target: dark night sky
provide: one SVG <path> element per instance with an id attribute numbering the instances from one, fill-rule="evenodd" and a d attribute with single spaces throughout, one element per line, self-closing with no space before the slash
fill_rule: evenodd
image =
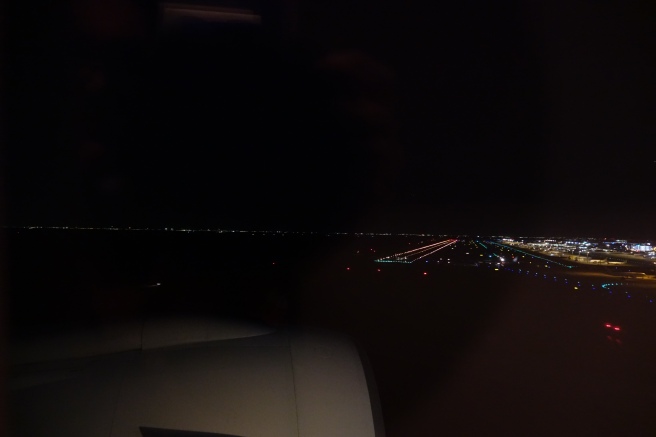
<path id="1" fill-rule="evenodd" d="M 655 73 L 656 69 L 655 3 L 649 2 L 558 0 L 538 5 L 528 1 L 477 2 L 377 1 L 304 1 L 281 3 L 265 11 L 263 29 L 196 28 L 184 37 L 157 36 L 156 3 L 133 0 L 92 1 L 73 0 L 38 9 L 18 1 L 7 3 L 4 65 L 8 224 L 154 226 L 404 231 L 529 234 L 571 234 L 656 237 Z"/>

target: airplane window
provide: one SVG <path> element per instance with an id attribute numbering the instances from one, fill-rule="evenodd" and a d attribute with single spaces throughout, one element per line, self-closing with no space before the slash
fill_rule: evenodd
<path id="1" fill-rule="evenodd" d="M 654 108 L 656 63 L 655 3 L 574 0 L 477 2 L 322 0 L 66 0 L 40 7 L 17 0 L 8 0 L 2 10 L 0 196 L 2 282 L 6 319 L 7 379 L 11 381 L 14 357 L 23 343 L 66 333 L 106 332 L 101 327 L 172 317 L 244 321 L 275 330 L 318 329 L 348 335 L 369 364 L 388 437 L 434 433 L 476 435 L 644 435 L 656 432 L 653 406 L 656 312 L 656 168 Z M 141 429 L 142 435 L 220 435 L 173 431 L 163 426 Z M 15 398 L 10 392 L 5 413 L 11 420 Z"/>

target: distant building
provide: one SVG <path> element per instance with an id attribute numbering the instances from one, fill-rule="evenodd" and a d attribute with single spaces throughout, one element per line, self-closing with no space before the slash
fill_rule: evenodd
<path id="1" fill-rule="evenodd" d="M 641 252 L 650 252 L 654 251 L 654 249 L 651 245 L 650 243 L 639 243 L 631 245 L 631 250 Z"/>

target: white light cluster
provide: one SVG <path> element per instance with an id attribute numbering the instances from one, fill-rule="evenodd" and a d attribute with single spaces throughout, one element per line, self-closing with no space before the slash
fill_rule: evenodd
<path id="1" fill-rule="evenodd" d="M 401 262 L 406 263 L 415 261 L 423 258 L 456 242 L 458 240 L 445 240 L 435 243 L 407 251 L 398 253 L 375 260 L 377 262 Z M 407 259 L 408 255 L 412 256 L 421 255 L 418 257 L 408 261 Z"/>

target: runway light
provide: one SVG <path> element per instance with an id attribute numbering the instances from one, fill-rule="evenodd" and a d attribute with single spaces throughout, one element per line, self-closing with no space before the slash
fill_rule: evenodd
<path id="1" fill-rule="evenodd" d="M 610 328 L 612 327 L 612 325 L 607 323 L 606 325 L 605 323 L 605 327 Z"/>
<path id="2" fill-rule="evenodd" d="M 346 270 L 349 271 L 350 269 L 350 267 L 347 267 Z"/>
<path id="3" fill-rule="evenodd" d="M 427 272 L 423 272 L 423 275 L 426 276 L 427 274 Z"/>
<path id="4" fill-rule="evenodd" d="M 620 327 L 617 326 L 613 328 L 615 331 L 620 331 Z"/>

